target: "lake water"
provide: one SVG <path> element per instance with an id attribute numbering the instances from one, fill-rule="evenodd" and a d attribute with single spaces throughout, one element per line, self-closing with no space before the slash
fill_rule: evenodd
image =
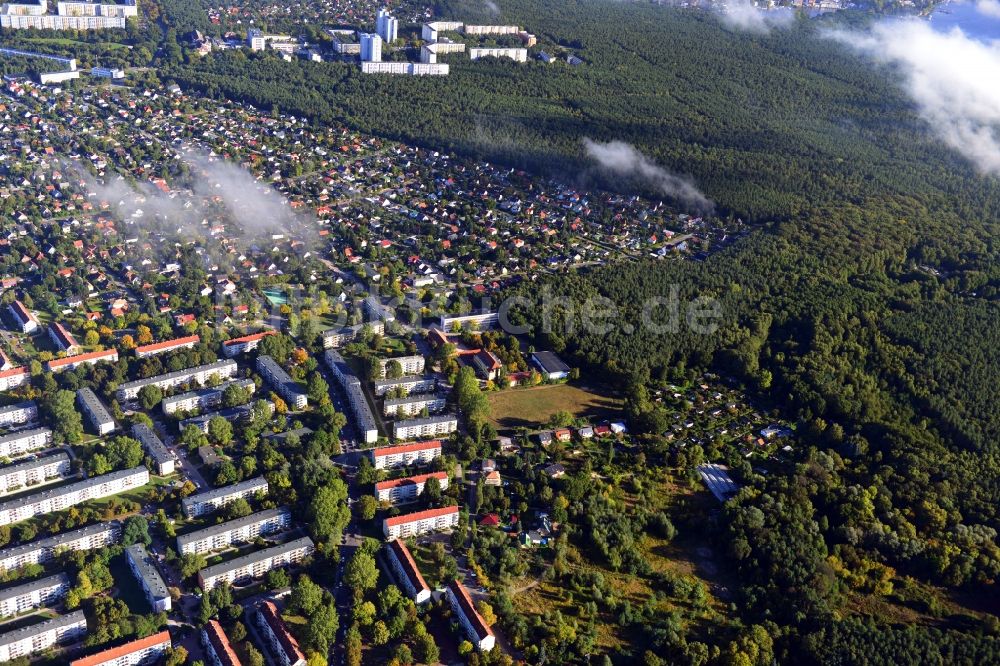
<path id="1" fill-rule="evenodd" d="M 933 12 L 929 19 L 930 23 L 938 31 L 949 31 L 957 26 L 966 34 L 981 40 L 1000 40 L 1000 17 L 988 16 L 977 9 L 975 2 L 951 2 L 941 6 Z"/>

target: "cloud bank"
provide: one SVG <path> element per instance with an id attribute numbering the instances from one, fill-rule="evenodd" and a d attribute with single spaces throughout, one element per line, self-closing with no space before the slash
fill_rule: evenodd
<path id="1" fill-rule="evenodd" d="M 620 141 L 601 143 L 585 138 L 583 142 L 587 156 L 596 162 L 600 170 L 608 174 L 640 183 L 645 186 L 653 188 L 664 195 L 674 198 L 686 205 L 701 212 L 711 212 L 715 205 L 701 192 L 690 178 L 671 173 L 658 165 L 631 145 Z"/>
<path id="2" fill-rule="evenodd" d="M 976 10 L 985 17 L 1000 19 L 1000 0 L 979 0 L 976 4 Z"/>
<path id="3" fill-rule="evenodd" d="M 770 33 L 772 29 L 786 27 L 794 21 L 794 12 L 784 10 L 766 10 L 755 7 L 749 0 L 736 0 L 720 11 L 719 16 L 724 26 L 732 30 L 764 35 Z"/>
<path id="4" fill-rule="evenodd" d="M 986 43 L 975 40 L 956 28 L 948 32 L 936 32 L 927 23 L 918 20 L 882 22 L 865 33 L 834 31 L 826 35 L 879 62 L 896 67 L 902 75 L 904 87 L 917 106 L 919 113 L 942 141 L 965 156 L 982 172 L 1000 174 L 1000 42 Z"/>

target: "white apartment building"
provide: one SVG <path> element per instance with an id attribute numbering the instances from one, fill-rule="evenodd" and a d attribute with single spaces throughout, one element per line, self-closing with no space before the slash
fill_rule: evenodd
<path id="1" fill-rule="evenodd" d="M 266 331 L 230 339 L 222 343 L 222 347 L 223 355 L 228 358 L 232 358 L 242 353 L 252 351 L 256 349 L 262 339 L 275 333 L 272 331 Z"/>
<path id="2" fill-rule="evenodd" d="M 431 597 L 431 592 L 404 541 L 399 538 L 390 542 L 387 549 L 389 555 L 388 559 L 399 583 L 405 593 L 418 605 L 429 601 Z"/>
<path id="3" fill-rule="evenodd" d="M 522 30 L 519 26 L 511 25 L 467 25 L 464 26 L 464 33 L 467 35 L 483 36 L 488 35 L 518 35 Z"/>
<path id="4" fill-rule="evenodd" d="M 359 35 L 361 48 L 361 60 L 364 62 L 381 62 L 382 54 L 382 39 L 378 34 L 370 33 L 362 33 Z"/>
<path id="5" fill-rule="evenodd" d="M 0 662 L 5 662 L 40 652 L 61 643 L 66 643 L 81 637 L 87 631 L 87 622 L 83 610 L 77 611 L 38 623 L 19 628 L 0 635 Z"/>
<path id="6" fill-rule="evenodd" d="M 257 358 L 256 367 L 265 380 L 276 388 L 279 395 L 291 406 L 296 409 L 304 409 L 308 403 L 308 398 L 302 386 L 291 378 L 287 372 L 272 358 L 266 355 L 262 355 Z"/>
<path id="7" fill-rule="evenodd" d="M 481 330 L 495 328 L 499 322 L 499 314 L 496 312 L 485 312 L 476 314 L 452 316 L 442 315 L 439 320 L 440 329 L 446 333 L 453 331 L 456 326 L 460 328 L 470 328 L 474 330 Z"/>
<path id="8" fill-rule="evenodd" d="M 228 486 L 213 489 L 187 497 L 182 500 L 182 508 L 185 515 L 189 518 L 198 517 L 217 510 L 240 498 L 249 498 L 259 494 L 267 494 L 269 485 L 263 476 L 250 479 Z"/>
<path id="9" fill-rule="evenodd" d="M 415 375 L 423 372 L 425 367 L 425 358 L 421 355 L 412 355 L 385 359 L 379 359 L 379 364 L 381 375 L 385 376 L 390 363 L 394 362 L 399 364 L 402 370 L 402 375 Z"/>
<path id="10" fill-rule="evenodd" d="M 13 367 L 6 370 L 0 371 L 0 391 L 6 391 L 15 388 L 24 384 L 30 379 L 30 373 L 28 369 L 24 367 Z"/>
<path id="11" fill-rule="evenodd" d="M 447 405 L 446 397 L 435 394 L 415 394 L 400 398 L 387 398 L 383 404 L 383 412 L 386 417 L 396 417 L 401 414 L 404 418 L 419 415 L 425 408 L 431 413 L 443 410 Z"/>
<path id="12" fill-rule="evenodd" d="M 430 509 L 383 519 L 383 532 L 386 540 L 390 540 L 415 536 L 430 532 L 449 529 L 457 525 L 459 520 L 459 510 L 457 506 Z"/>
<path id="13" fill-rule="evenodd" d="M 421 36 L 424 41 L 433 42 L 438 42 L 439 34 L 445 32 L 461 32 L 464 26 L 463 22 L 445 21 L 438 21 L 436 22 L 430 22 L 422 25 Z"/>
<path id="14" fill-rule="evenodd" d="M 62 16 L 45 14 L 36 16 L 0 14 L 0 27 L 19 29 L 85 30 L 113 28 L 126 28 L 126 18 L 99 16 Z"/>
<path id="15" fill-rule="evenodd" d="M 239 659 L 232 647 L 227 636 L 218 621 L 213 619 L 202 629 L 201 640 L 207 659 L 212 666 L 241 666 Z"/>
<path id="16" fill-rule="evenodd" d="M 71 354 L 77 353 L 80 349 L 80 346 L 75 338 L 61 323 L 53 322 L 48 326 L 48 335 L 50 339 L 56 346 L 61 351 Z"/>
<path id="17" fill-rule="evenodd" d="M 262 637 L 267 641 L 270 653 L 274 656 L 280 666 L 305 666 L 306 661 L 297 641 L 289 631 L 272 601 L 265 601 L 257 607 L 255 623 Z"/>
<path id="18" fill-rule="evenodd" d="M 0 617 L 8 617 L 20 614 L 30 610 L 53 605 L 63 597 L 70 588 L 70 581 L 66 573 L 59 573 L 55 575 L 0 590 Z"/>
<path id="19" fill-rule="evenodd" d="M 491 47 L 474 47 L 468 49 L 469 55 L 471 60 L 477 60 L 488 57 L 503 58 L 508 58 L 518 62 L 526 62 L 528 53 L 527 49 L 518 47 L 516 48 Z"/>
<path id="20" fill-rule="evenodd" d="M 392 17 L 388 11 L 384 8 L 378 10 L 376 24 L 376 31 L 385 43 L 393 43 L 398 37 L 398 19 Z"/>
<path id="21" fill-rule="evenodd" d="M 0 427 L 6 427 L 19 425 L 31 422 L 37 420 L 38 412 L 37 402 L 32 401 L 25 401 L 0 408 Z"/>
<path id="22" fill-rule="evenodd" d="M 107 649 L 71 662 L 69 666 L 145 666 L 149 664 L 158 664 L 172 644 L 169 632 L 165 630 L 156 634 Z"/>
<path id="23" fill-rule="evenodd" d="M 237 363 L 231 359 L 227 359 L 145 379 L 138 380 L 121 384 L 116 391 L 116 396 L 120 402 L 134 400 L 138 395 L 140 390 L 145 386 L 154 385 L 163 390 L 170 390 L 182 385 L 194 383 L 205 385 L 213 376 L 221 380 L 232 378 L 236 374 L 238 367 Z"/>
<path id="24" fill-rule="evenodd" d="M 291 515 L 288 508 L 281 507 L 251 514 L 245 517 L 215 525 L 176 537 L 177 549 L 180 554 L 191 554 L 206 553 L 226 548 L 232 545 L 250 542 L 260 536 L 272 535 L 288 529 L 291 525 Z"/>
<path id="25" fill-rule="evenodd" d="M 34 314 L 23 305 L 19 300 L 15 300 L 6 307 L 15 321 L 18 330 L 22 333 L 28 334 L 38 330 L 39 326 L 38 321 Z M 1 23 L 0 27 L 9 27 Z M 26 14 L 24 18 L 29 18 Z"/>
<path id="26" fill-rule="evenodd" d="M 164 398 L 161 403 L 163 413 L 169 415 L 181 410 L 186 411 L 214 409 L 221 405 L 224 392 L 229 386 L 236 385 L 252 394 L 256 391 L 256 384 L 252 379 L 246 378 L 224 382 L 217 387 L 200 389 Z"/>
<path id="27" fill-rule="evenodd" d="M 46 447 L 52 443 L 52 431 L 47 428 L 39 428 L 15 433 L 0 437 L 0 457 L 15 458 L 37 449 Z"/>
<path id="28" fill-rule="evenodd" d="M 163 476 L 171 474 L 175 471 L 176 459 L 174 455 L 151 428 L 141 423 L 135 423 L 132 428 L 132 434 L 141 444 L 156 466 L 158 476 Z"/>
<path id="29" fill-rule="evenodd" d="M 92 365 L 102 361 L 117 362 L 119 359 L 118 353 L 116 349 L 108 349 L 70 356 L 59 359 L 54 359 L 46 363 L 46 369 L 50 372 L 60 372 L 64 370 L 71 370 L 86 364 Z"/>
<path id="30" fill-rule="evenodd" d="M 11 571 L 27 565 L 44 564 L 51 560 L 55 552 L 63 550 L 91 550 L 108 546 L 118 542 L 121 534 L 121 525 L 117 520 L 85 527 L 10 548 L 0 550 L 0 570 Z"/>
<path id="31" fill-rule="evenodd" d="M 190 348 L 199 343 L 200 339 L 200 335 L 192 335 L 136 347 L 134 351 L 136 358 L 144 358 L 180 349 Z"/>
<path id="32" fill-rule="evenodd" d="M 268 548 L 202 569 L 198 574 L 199 582 L 204 591 L 209 591 L 222 582 L 239 583 L 260 577 L 273 569 L 292 565 L 311 555 L 316 550 L 310 537 L 302 537 L 278 546 Z"/>
<path id="33" fill-rule="evenodd" d="M 57 2 L 57 11 L 60 16 L 99 16 L 120 18 L 137 17 L 137 5 L 134 0 L 120 3 L 100 3 L 68 0 Z"/>
<path id="34" fill-rule="evenodd" d="M 328 349 L 324 355 L 324 359 L 346 396 L 354 419 L 354 425 L 366 443 L 375 443 L 378 439 L 378 431 L 375 419 L 363 390 L 360 380 L 338 352 L 333 349 Z"/>
<path id="35" fill-rule="evenodd" d="M 46 483 L 69 476 L 72 469 L 69 457 L 64 451 L 56 454 L 32 460 L 28 460 L 0 468 L 0 494 L 5 494 L 29 487 Z"/>
<path id="36" fill-rule="evenodd" d="M 172 601 L 165 582 L 155 565 L 155 561 L 142 543 L 136 543 L 126 547 L 126 558 L 133 573 L 138 580 L 154 612 L 165 612 L 171 609 Z"/>
<path id="37" fill-rule="evenodd" d="M 428 464 L 442 455 L 442 446 L 440 441 L 431 441 L 407 443 L 389 447 L 382 447 L 371 449 L 369 453 L 376 469 L 388 469 L 407 466 Z"/>
<path id="38" fill-rule="evenodd" d="M 76 395 L 77 401 L 92 427 L 100 436 L 104 436 L 116 430 L 117 426 L 112 416 L 105 405 L 91 389 L 86 387 L 78 390 Z"/>
<path id="39" fill-rule="evenodd" d="M 330 329 L 321 333 L 324 349 L 338 348 L 361 337 L 363 331 L 367 327 L 371 330 L 373 334 L 384 335 L 385 331 L 385 324 L 380 320 L 376 321 L 349 326 L 337 329 Z"/>
<path id="40" fill-rule="evenodd" d="M 48 5 L 47 0 L 39 0 L 38 4 L 30 4 L 18 2 L 5 3 L 2 7 L 2 12 L 6 14 L 17 15 L 42 15 L 48 12 Z"/>
<path id="41" fill-rule="evenodd" d="M 422 492 L 428 479 L 433 478 L 437 479 L 443 491 L 449 487 L 449 478 L 447 472 L 434 472 L 405 478 L 382 481 L 375 484 L 375 497 L 380 502 L 386 502 L 392 505 L 399 505 L 413 502 L 417 500 Z"/>
<path id="42" fill-rule="evenodd" d="M 445 63 L 404 62 L 399 61 L 361 61 L 361 73 L 370 74 L 391 74 L 425 76 L 447 76 L 450 72 L 450 65 Z"/>
<path id="43" fill-rule="evenodd" d="M 118 471 L 84 480 L 54 489 L 46 490 L 26 496 L 0 502 L 0 525 L 12 524 L 35 516 L 65 509 L 88 500 L 102 498 L 146 485 L 149 481 L 149 474 L 145 466 Z"/>
<path id="44" fill-rule="evenodd" d="M 406 376 L 395 379 L 385 379 L 377 380 L 373 382 L 375 396 L 382 396 L 392 390 L 401 388 L 405 394 L 418 393 L 427 393 L 435 390 L 437 383 L 436 377 L 431 376 Z"/>
<path id="45" fill-rule="evenodd" d="M 406 440 L 425 437 L 434 437 L 449 434 L 456 431 L 458 427 L 457 417 L 452 413 L 408 420 L 395 421 L 393 429 L 395 440 Z"/>
<path id="46" fill-rule="evenodd" d="M 478 650 L 486 652 L 492 650 L 495 645 L 495 635 L 475 607 L 465 587 L 457 581 L 452 580 L 448 585 L 447 590 L 448 600 L 468 639 Z"/>

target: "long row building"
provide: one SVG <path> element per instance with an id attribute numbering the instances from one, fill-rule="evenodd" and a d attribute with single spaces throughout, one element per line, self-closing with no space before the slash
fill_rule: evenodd
<path id="1" fill-rule="evenodd" d="M 20 425 L 37 420 L 38 414 L 38 405 L 33 401 L 25 401 L 1 407 L 0 409 L 0 427 L 6 427 Z"/>
<path id="2" fill-rule="evenodd" d="M 235 385 L 252 395 L 256 390 L 256 384 L 252 379 L 247 378 L 228 381 L 214 387 L 199 389 L 164 398 L 161 403 L 161 408 L 164 414 L 169 415 L 181 410 L 189 412 L 195 410 L 215 409 L 222 404 L 223 396 L 227 388 Z"/>
<path id="3" fill-rule="evenodd" d="M 29 565 L 45 564 L 51 560 L 57 552 L 65 550 L 70 551 L 79 551 L 103 548 L 117 543 L 121 536 L 121 524 L 116 520 L 92 525 L 6 549 L 0 551 L 0 570 L 7 572 Z"/>
<path id="4" fill-rule="evenodd" d="M 386 398 L 383 405 L 383 414 L 387 417 L 395 417 L 401 415 L 405 417 L 411 417 L 422 413 L 425 408 L 430 414 L 442 410 L 447 406 L 447 401 L 444 396 L 437 394 L 415 394 L 399 398 Z"/>
<path id="5" fill-rule="evenodd" d="M 157 474 L 163 476 L 171 474 L 175 471 L 176 459 L 174 455 L 150 427 L 142 423 L 135 423 L 132 428 L 132 434 L 142 445 L 147 454 L 156 466 Z"/>
<path id="6" fill-rule="evenodd" d="M 176 537 L 177 549 L 180 554 L 195 554 L 212 552 L 237 544 L 247 543 L 261 536 L 272 535 L 288 529 L 291 525 L 291 514 L 287 507 L 280 507 L 251 514 L 241 518 L 208 527 Z"/>
<path id="7" fill-rule="evenodd" d="M 54 575 L 0 590 L 0 617 L 8 617 L 16 615 L 32 610 L 53 605 L 63 598 L 70 587 L 70 581 L 66 573 L 59 573 Z"/>
<path id="8" fill-rule="evenodd" d="M 435 473 L 423 474 L 405 478 L 386 480 L 375 484 L 375 497 L 380 502 L 385 502 L 391 505 L 397 505 L 416 502 L 429 479 L 436 479 L 439 483 L 442 490 L 448 489 L 449 479 L 447 472 L 433 472 Z"/>
<path id="9" fill-rule="evenodd" d="M 153 611 L 158 612 L 170 611 L 172 604 L 172 600 L 164 580 L 156 567 L 154 560 L 142 543 L 136 543 L 126 547 L 126 558 L 130 567 L 140 584 Z"/>
<path id="10" fill-rule="evenodd" d="M 321 335 L 322 344 L 325 349 L 332 349 L 341 347 L 356 340 L 361 339 L 366 329 L 373 334 L 384 335 L 385 331 L 385 323 L 379 319 L 374 321 L 324 331 Z"/>
<path id="11" fill-rule="evenodd" d="M 95 432 L 102 437 L 116 430 L 117 426 L 110 412 L 92 389 L 85 387 L 78 390 L 76 395 L 77 401 Z"/>
<path id="12" fill-rule="evenodd" d="M 227 486 L 213 489 L 192 495 L 182 500 L 182 509 L 186 517 L 191 518 L 199 517 L 215 511 L 240 498 L 248 498 L 268 492 L 268 483 L 264 477 L 260 476 Z"/>
<path id="13" fill-rule="evenodd" d="M 55 454 L 21 462 L 4 467 L 0 467 L 0 494 L 5 494 L 64 478 L 71 474 L 71 465 L 69 457 L 64 451 Z"/>
<path id="14" fill-rule="evenodd" d="M 186 369 L 121 384 L 116 391 L 116 396 L 119 402 L 131 401 L 138 397 L 139 392 L 146 386 L 156 386 L 162 390 L 172 390 L 179 386 L 195 383 L 205 385 L 211 378 L 217 377 L 220 381 L 234 377 L 238 369 L 236 361 L 226 359 Z"/>
<path id="15" fill-rule="evenodd" d="M 42 491 L 26 496 L 0 502 L 0 525 L 8 525 L 40 515 L 62 510 L 86 501 L 105 497 L 141 487 L 149 483 L 149 473 L 144 465 L 87 479 L 61 487 Z"/>
<path id="16" fill-rule="evenodd" d="M 304 409 L 308 403 L 308 398 L 301 385 L 292 379 L 289 375 L 271 356 L 262 355 L 257 358 L 256 366 L 259 373 L 276 389 L 278 394 L 291 406 L 295 409 Z"/>
<path id="17" fill-rule="evenodd" d="M 378 430 L 375 418 L 364 392 L 361 382 L 349 365 L 338 352 L 333 349 L 329 349 L 324 354 L 324 359 L 347 398 L 354 420 L 354 425 L 364 441 L 369 444 L 374 443 L 378 440 Z"/>
<path id="18" fill-rule="evenodd" d="M 314 544 L 309 537 L 302 537 L 282 544 L 258 551 L 202 569 L 198 574 L 199 583 L 206 593 L 225 581 L 230 584 L 245 582 L 262 576 L 272 569 L 290 566 L 312 555 L 315 549 Z"/>
<path id="19" fill-rule="evenodd" d="M 451 414 L 444 414 L 442 415 L 432 415 L 427 417 L 396 421 L 393 425 L 393 435 L 395 440 L 405 440 L 445 435 L 455 432 L 458 427 L 457 415 Z"/>
<path id="20" fill-rule="evenodd" d="M 442 455 L 442 443 L 436 440 L 421 442 L 415 442 L 386 447 L 380 447 L 368 450 L 375 469 L 389 469 L 417 465 L 428 464 Z"/>
<path id="21" fill-rule="evenodd" d="M 12 459 L 51 445 L 53 440 L 52 430 L 46 428 L 38 428 L 9 434 L 0 438 L 0 457 Z"/>
<path id="22" fill-rule="evenodd" d="M 131 641 L 70 662 L 69 666 L 144 666 L 148 664 L 158 664 L 172 646 L 170 635 L 167 629 L 147 637 Z"/>
<path id="23" fill-rule="evenodd" d="M 81 609 L 71 613 L 9 631 L 0 635 L 0 663 L 31 655 L 46 650 L 59 644 L 68 643 L 81 637 L 86 633 L 87 623 L 85 615 Z"/>
<path id="24" fill-rule="evenodd" d="M 402 538 L 407 538 L 431 532 L 449 529 L 459 524 L 459 508 L 455 506 L 431 509 L 390 517 L 383 520 L 383 533 L 387 541 Z"/>

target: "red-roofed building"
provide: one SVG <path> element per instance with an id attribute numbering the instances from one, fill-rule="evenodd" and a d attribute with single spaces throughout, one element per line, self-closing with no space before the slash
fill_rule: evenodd
<path id="1" fill-rule="evenodd" d="M 213 619 L 202 630 L 202 642 L 208 660 L 215 666 L 242 666 L 241 662 L 232 647 L 227 637 L 218 621 Z"/>
<path id="2" fill-rule="evenodd" d="M 61 323 L 53 322 L 48 326 L 48 333 L 49 337 L 59 350 L 69 354 L 73 354 L 79 351 L 80 347 L 75 338 Z"/>
<path id="3" fill-rule="evenodd" d="M 441 440 L 428 440 L 430 441 L 406 443 L 395 446 L 371 449 L 370 454 L 375 468 L 380 469 L 407 466 L 415 464 L 427 464 L 441 456 L 442 450 Z"/>
<path id="4" fill-rule="evenodd" d="M 95 364 L 102 361 L 118 362 L 118 353 L 116 349 L 109 349 L 70 356 L 60 359 L 55 359 L 47 362 L 46 369 L 50 372 L 59 372 L 65 370 L 73 369 L 84 364 Z"/>
<path id="5" fill-rule="evenodd" d="M 268 641 L 272 656 L 283 666 L 305 666 L 306 660 L 296 641 L 281 618 L 273 602 L 265 601 L 257 607 L 256 623 L 264 639 Z"/>
<path id="6" fill-rule="evenodd" d="M 115 647 L 97 653 L 71 662 L 69 666 L 136 666 L 142 664 L 156 663 L 172 645 L 169 632 L 165 630 L 156 634 Z"/>
<path id="7" fill-rule="evenodd" d="M 404 504 L 416 501 L 423 490 L 427 480 L 431 478 L 437 479 L 442 490 L 447 489 L 450 483 L 447 472 L 435 472 L 404 478 L 384 481 L 375 484 L 375 495 L 377 500 L 387 502 L 393 505 Z"/>
<path id="8" fill-rule="evenodd" d="M 481 377 L 490 381 L 494 380 L 502 367 L 501 361 L 492 353 L 486 350 L 479 350 L 473 357 L 473 364 Z"/>
<path id="9" fill-rule="evenodd" d="M 8 305 L 8 310 L 14 319 L 18 327 L 22 333 L 31 333 L 37 330 L 39 326 L 37 318 L 18 299 Z"/>
<path id="10" fill-rule="evenodd" d="M 479 651 L 490 651 L 495 645 L 495 637 L 492 631 L 475 607 L 468 592 L 462 584 L 454 580 L 448 583 L 447 593 L 450 604 L 469 640 Z"/>
<path id="11" fill-rule="evenodd" d="M 242 353 L 252 351 L 256 348 L 261 340 L 266 337 L 275 334 L 274 331 L 265 331 L 257 333 L 231 339 L 222 343 L 222 348 L 223 354 L 228 358 L 232 358 Z"/>
<path id="12" fill-rule="evenodd" d="M 0 391 L 6 391 L 26 383 L 30 378 L 30 374 L 27 368 L 21 367 L 16 367 L 0 372 Z"/>
<path id="13" fill-rule="evenodd" d="M 451 528 L 458 524 L 459 516 L 459 510 L 457 506 L 446 507 L 426 510 L 383 519 L 383 531 L 386 539 L 391 540 L 399 538 L 405 538 L 433 531 L 438 531 Z"/>
<path id="14" fill-rule="evenodd" d="M 390 562 L 398 581 L 406 594 L 417 604 L 421 604 L 430 600 L 431 593 L 408 548 L 402 540 L 394 540 L 389 545 L 388 550 Z"/>
<path id="15" fill-rule="evenodd" d="M 200 335 L 190 335 L 156 343 L 135 347 L 135 354 L 137 358 L 144 358 L 158 354 L 179 349 L 190 348 L 199 343 L 200 339 Z"/>

